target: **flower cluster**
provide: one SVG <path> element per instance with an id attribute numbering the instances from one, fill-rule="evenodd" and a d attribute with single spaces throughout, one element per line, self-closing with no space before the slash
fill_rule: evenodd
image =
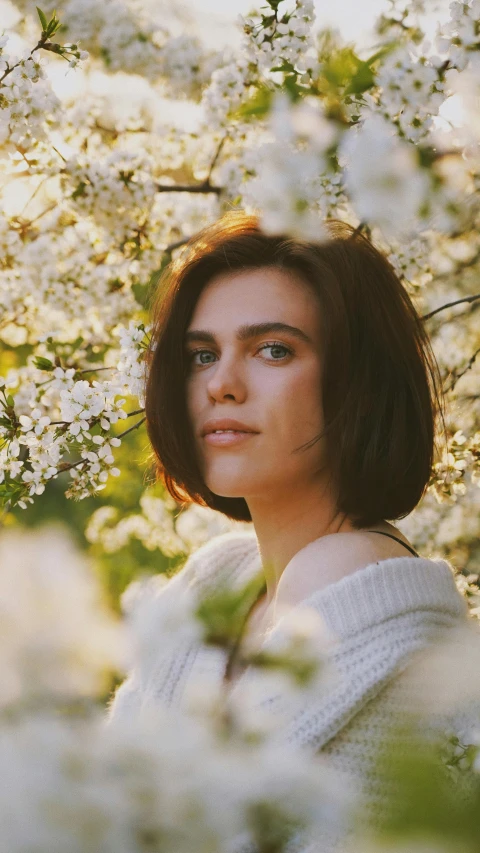
<path id="1" fill-rule="evenodd" d="M 118 510 L 112 506 L 103 506 L 94 511 L 89 520 L 85 533 L 87 539 L 92 543 L 100 544 L 105 553 L 115 553 L 127 545 L 132 538 L 138 539 L 147 550 L 161 550 L 163 554 L 170 557 L 192 552 L 215 536 L 234 530 L 250 530 L 250 525 L 246 523 L 234 522 L 219 514 L 213 514 L 208 508 L 193 504 L 179 513 L 176 504 L 170 496 L 160 497 L 145 492 L 140 499 L 141 513 L 123 515 L 118 521 Z M 177 510 L 176 517 L 173 510 Z"/>
<path id="2" fill-rule="evenodd" d="M 127 640 L 125 629 L 102 606 L 101 589 L 64 530 L 52 527 L 34 535 L 23 532 L 20 550 L 17 533 L 4 533 L 0 541 L 0 552 L 3 569 L 0 584 L 0 594 L 4 630 L 2 638 L 0 704 L 2 711 L 9 707 L 21 709 L 33 702 L 66 701 L 94 695 L 103 688 L 106 669 L 125 667 L 128 661 Z"/>
<path id="3" fill-rule="evenodd" d="M 417 229 L 420 210 L 427 197 L 429 186 L 428 176 L 420 166 L 415 149 L 395 135 L 389 123 L 378 114 L 371 114 L 344 134 L 339 147 L 339 163 L 344 169 L 346 190 L 358 215 L 363 219 L 379 226 L 386 237 L 400 234 L 405 238 L 413 235 Z"/>
<path id="4" fill-rule="evenodd" d="M 155 183 L 151 175 L 152 167 L 145 156 L 117 150 L 108 156 L 103 163 L 78 155 L 65 162 L 63 191 L 70 197 L 76 210 L 87 216 L 92 216 L 99 225 L 109 231 L 119 241 L 125 240 L 133 234 L 146 219 L 155 200 Z"/>
<path id="5" fill-rule="evenodd" d="M 212 68 L 218 60 L 216 53 L 209 50 L 195 37 L 172 35 L 163 14 L 152 6 L 148 8 L 139 0 L 106 0 L 100 4 L 97 0 L 66 0 L 62 5 L 61 13 L 64 30 L 85 46 L 89 54 L 104 60 L 111 71 L 120 71 L 142 76 L 155 82 L 160 81 L 170 97 L 197 97 L 201 86 L 208 78 Z M 15 5 L 23 12 L 35 15 L 35 0 L 18 0 Z M 43 0 L 42 7 L 47 16 L 53 13 L 56 7 L 54 0 Z M 172 30 L 178 29 L 175 10 L 171 8 Z M 185 20 L 185 10 L 179 10 L 178 19 L 182 24 Z M 70 63 L 76 65 L 75 58 Z"/>
<path id="6" fill-rule="evenodd" d="M 454 0 L 449 4 L 450 18 L 448 22 L 438 24 L 435 42 L 436 49 L 441 53 L 446 53 L 451 63 L 460 71 L 466 68 L 474 53 L 480 50 L 480 29 L 479 25 L 480 13 L 480 5 L 479 0 L 470 0 L 466 2 L 459 0 Z"/>
<path id="7" fill-rule="evenodd" d="M 121 446 L 121 438 L 111 434 L 113 425 L 129 416 L 123 407 L 126 399 L 117 399 L 122 390 L 119 385 L 111 380 L 91 382 L 78 378 L 78 372 L 73 368 L 56 367 L 47 359 L 40 357 L 39 362 L 52 378 L 42 382 L 32 382 L 28 399 L 24 401 L 6 393 L 7 381 L 0 378 L 3 400 L 0 398 L 0 437 L 3 443 L 1 454 L 2 468 L 0 474 L 4 494 L 12 506 L 17 504 L 23 508 L 33 501 L 33 495 L 42 495 L 48 481 L 63 471 L 69 471 L 72 481 L 66 496 L 82 499 L 103 489 L 109 476 L 117 476 L 121 473 L 114 465 L 113 448 Z M 73 451 L 81 457 L 72 463 L 64 459 Z M 20 377 L 13 375 L 10 380 L 9 388 L 14 388 Z M 23 459 L 18 459 L 24 446 Z M 44 372 L 38 369 L 33 375 Z"/>
<path id="8" fill-rule="evenodd" d="M 28 51 L 19 57 L 10 55 L 5 51 L 9 36 L 3 35 L 0 39 L 0 163 L 9 159 L 12 154 L 19 152 L 28 159 L 27 155 L 40 142 L 47 140 L 50 129 L 58 125 L 60 114 L 60 101 L 54 93 L 41 65 Z"/>
<path id="9" fill-rule="evenodd" d="M 204 126 L 216 131 L 229 127 L 232 121 L 233 116 L 247 96 L 251 86 L 256 80 L 249 62 L 245 57 L 239 57 L 238 61 L 216 69 L 211 76 L 209 84 L 203 94 L 201 104 L 204 116 Z"/>
<path id="10" fill-rule="evenodd" d="M 88 432 L 91 420 L 100 418 L 100 426 L 105 430 L 109 430 L 112 423 L 116 423 L 119 417 L 124 418 L 128 415 L 121 407 L 126 400 L 112 401 L 118 388 L 114 387 L 112 395 L 108 382 L 101 383 L 95 380 L 91 384 L 85 379 L 74 383 L 71 389 L 64 389 L 60 391 L 61 401 L 60 405 L 61 417 L 64 422 L 68 424 L 68 433 L 76 437 L 80 441 L 84 440 L 81 431 Z"/>
<path id="11" fill-rule="evenodd" d="M 121 357 L 117 364 L 118 376 L 117 380 L 125 390 L 122 392 L 137 397 L 141 406 L 144 406 L 145 398 L 146 364 L 144 358 L 149 339 L 150 327 L 146 329 L 143 324 L 138 325 L 131 321 L 127 329 L 123 327 L 118 330 L 118 335 L 120 339 L 120 347 Z"/>
<path id="12" fill-rule="evenodd" d="M 1 788 L 0 811 L 9 853 L 17 853 L 33 844 L 40 850 L 87 848 L 93 834 L 96 846 L 106 853 L 152 850 L 152 838 L 161 838 L 162 849 L 169 853 L 214 845 L 215 849 L 236 849 L 255 835 L 255 810 L 269 805 L 271 829 L 287 841 L 300 827 L 312 833 L 338 832 L 349 816 L 355 798 L 325 760 L 271 738 L 267 724 L 259 731 L 261 715 L 251 719 L 240 690 L 236 702 L 219 690 L 206 705 L 200 690 L 190 693 L 190 706 L 179 714 L 158 703 L 145 703 L 137 726 L 120 717 L 110 721 L 99 702 L 110 672 L 134 671 L 147 677 L 158 653 L 168 655 L 177 643 L 199 641 L 208 627 L 195 613 L 199 598 L 186 588 L 180 597 L 163 577 L 143 578 L 131 584 L 122 596 L 123 619 L 113 615 L 104 602 L 98 581 L 63 530 L 51 527 L 37 532 L 3 534 L 0 541 L 3 642 L 0 658 L 0 706 L 4 716 L 0 753 L 17 784 Z M 324 626 L 313 611 L 309 620 L 285 622 L 278 651 L 286 661 L 290 651 L 300 660 L 303 653 L 321 665 L 325 653 Z M 252 760 L 256 768 L 254 785 L 251 779 Z"/>
<path id="13" fill-rule="evenodd" d="M 438 67 L 433 63 L 433 59 L 437 59 L 437 64 L 443 62 L 438 57 L 427 57 L 410 45 L 405 45 L 398 48 L 385 58 L 377 77 L 377 82 L 380 89 L 379 109 L 383 116 L 398 126 L 403 137 L 413 142 L 417 142 L 428 135 L 440 107 L 445 99 L 444 83 L 439 77 Z"/>
<path id="14" fill-rule="evenodd" d="M 270 129 L 274 141 L 264 143 L 246 165 L 251 176 L 244 184 L 243 193 L 245 204 L 261 210 L 262 227 L 269 233 L 282 233 L 286 231 L 306 239 L 321 240 L 326 236 L 318 210 L 327 216 L 331 211 L 328 200 L 322 195 L 321 180 L 329 181 L 326 154 L 336 143 L 338 132 L 336 125 L 325 117 L 321 103 L 315 98 L 307 99 L 292 107 L 287 95 L 276 95 L 269 118 Z"/>
<path id="15" fill-rule="evenodd" d="M 258 66 L 260 72 L 268 72 L 277 67 L 290 67 L 300 73 L 302 82 L 308 82 L 318 70 L 318 62 L 315 54 L 313 32 L 312 28 L 315 21 L 315 13 L 313 0 L 296 0 L 294 9 L 287 8 L 285 12 L 285 2 L 270 3 L 272 14 L 263 15 L 260 22 L 252 17 L 246 18 L 238 15 L 238 21 L 245 34 L 243 49 L 248 60 Z M 279 16 L 279 7 L 283 8 Z"/>

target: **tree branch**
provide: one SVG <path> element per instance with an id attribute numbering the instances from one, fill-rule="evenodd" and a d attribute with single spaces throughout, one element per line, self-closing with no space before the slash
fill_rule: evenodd
<path id="1" fill-rule="evenodd" d="M 52 210 L 58 206 L 58 202 L 54 202 L 50 205 L 31 220 L 28 220 L 22 223 L 20 217 L 14 217 L 14 219 L 18 224 L 18 231 L 23 234 L 26 231 L 37 221 Z"/>
<path id="2" fill-rule="evenodd" d="M 454 373 L 454 378 L 450 386 L 443 389 L 444 393 L 448 393 L 452 391 L 459 380 L 469 369 L 471 369 L 477 357 L 480 352 L 480 348 L 478 348 L 471 357 L 467 365 L 464 370 L 459 373 Z"/>
<path id="3" fill-rule="evenodd" d="M 480 293 L 479 294 L 467 297 L 447 303 L 443 305 L 431 312 L 421 317 L 422 320 L 426 320 L 429 319 L 441 311 L 447 308 L 454 306 L 458 304 L 467 303 L 472 303 L 479 299 L 480 299 Z"/>
<path id="4" fill-rule="evenodd" d="M 7 62 L 7 68 L 3 74 L 0 78 L 0 83 L 16 68 L 20 65 L 26 60 L 22 59 L 17 62 L 17 63 L 10 67 Z M 31 58 L 34 52 L 44 47 L 47 43 L 49 37 L 46 35 L 41 38 L 37 44 L 30 53 L 29 58 Z"/>
<path id="5" fill-rule="evenodd" d="M 368 230 L 366 221 L 361 221 L 354 231 L 351 235 L 349 239 L 352 239 L 364 229 Z"/>
<path id="6" fill-rule="evenodd" d="M 82 464 L 88 464 L 89 460 L 87 459 L 81 459 L 76 462 L 71 464 L 59 467 L 59 474 L 69 470 Z M 122 438 L 131 432 L 139 427 L 147 418 L 144 417 L 131 427 L 124 432 L 117 436 L 114 437 L 118 438 Z M 133 412 L 129 414 L 134 414 Z"/>
<path id="7" fill-rule="evenodd" d="M 156 187 L 157 192 L 182 192 L 208 194 L 213 193 L 218 195 L 222 192 L 223 187 L 211 185 L 209 181 L 207 180 L 197 185 L 171 185 L 157 184 Z"/>
<path id="8" fill-rule="evenodd" d="M 92 372 L 97 372 L 107 370 L 112 370 L 117 369 L 117 368 L 113 366 L 109 367 L 104 366 L 102 367 L 98 367 L 87 369 L 83 369 L 78 371 L 78 373 L 83 374 L 89 373 Z"/>
<path id="9" fill-rule="evenodd" d="M 142 417 L 138 422 L 128 429 L 122 433 L 115 437 L 120 439 L 127 435 L 129 433 L 136 429 L 142 424 L 146 421 L 146 417 Z M 130 413 L 133 414 L 135 413 Z"/>
<path id="10" fill-rule="evenodd" d="M 227 131 L 220 141 L 210 166 L 208 174 L 206 179 L 206 183 L 209 184 L 211 179 L 212 173 L 222 149 L 229 135 Z"/>
<path id="11" fill-rule="evenodd" d="M 174 249 L 178 248 L 186 243 L 187 243 L 190 238 L 188 237 L 184 237 L 173 243 L 167 246 L 164 250 L 165 253 L 171 253 Z"/>

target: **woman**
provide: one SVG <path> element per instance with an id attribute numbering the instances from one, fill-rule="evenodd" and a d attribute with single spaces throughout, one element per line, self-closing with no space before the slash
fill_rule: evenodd
<path id="1" fill-rule="evenodd" d="M 413 705 L 406 672 L 413 654 L 427 647 L 439 634 L 464 622 L 468 612 L 448 562 L 421 557 L 391 521 L 407 516 L 424 496 L 434 464 L 436 417 L 443 414 L 435 360 L 421 319 L 389 262 L 359 231 L 339 221 L 328 221 L 329 242 L 318 244 L 262 234 L 256 216 L 232 211 L 194 237 L 162 275 L 153 309 L 153 327 L 146 395 L 147 425 L 160 476 L 175 500 L 208 506 L 235 520 L 251 521 L 255 532 L 220 535 L 194 553 L 168 587 L 188 583 L 203 591 L 223 577 L 234 585 L 263 568 L 265 589 L 249 616 L 247 636 L 260 641 L 276 630 L 276 613 L 287 607 L 314 606 L 336 637 L 335 664 L 342 678 L 333 692 L 311 701 L 291 723 L 287 738 L 330 754 L 334 766 L 349 772 L 368 794 L 372 816 L 379 811 L 382 796 L 372 768 L 373 744 L 394 719 Z M 207 651 L 189 646 L 156 670 L 154 680 L 139 686 L 132 677 L 119 688 L 110 709 L 110 718 L 130 713 L 143 692 L 173 705 L 180 704 L 190 677 L 207 667 Z M 231 677 L 232 688 L 252 675 L 238 667 Z M 217 659 L 219 677 L 224 661 Z"/>

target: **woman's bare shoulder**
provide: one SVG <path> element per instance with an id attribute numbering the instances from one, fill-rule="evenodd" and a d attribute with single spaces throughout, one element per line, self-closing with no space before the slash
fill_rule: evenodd
<path id="1" fill-rule="evenodd" d="M 391 558 L 412 556 L 403 545 L 388 537 L 366 531 L 361 530 L 330 534 L 310 542 L 294 556 L 283 572 L 277 587 L 277 603 L 293 606 L 315 592 L 377 561 Z"/>

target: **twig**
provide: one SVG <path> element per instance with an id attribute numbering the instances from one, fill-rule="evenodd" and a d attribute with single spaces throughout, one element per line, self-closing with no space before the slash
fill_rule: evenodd
<path id="1" fill-rule="evenodd" d="M 96 120 L 93 125 L 94 128 L 111 135 L 117 138 L 120 133 L 146 133 L 148 132 L 145 127 L 135 128 L 125 128 L 120 131 L 115 128 L 110 128 L 103 126 Z"/>
<path id="2" fill-rule="evenodd" d="M 53 202 L 52 204 L 32 219 L 25 222 L 19 225 L 19 231 L 23 232 L 32 226 L 32 224 L 39 220 L 41 218 L 56 207 L 58 206 L 58 202 Z"/>
<path id="3" fill-rule="evenodd" d="M 222 187 L 215 186 L 210 184 L 208 180 L 197 185 L 171 185 L 157 184 L 155 189 L 159 192 L 177 192 L 200 193 L 204 194 L 213 193 L 218 195 L 223 191 Z"/>
<path id="4" fill-rule="evenodd" d="M 58 150 L 53 144 L 52 147 L 52 148 L 58 155 L 63 161 L 65 164 L 67 161 L 67 160 Z"/>
<path id="5" fill-rule="evenodd" d="M 135 424 L 124 432 L 114 437 L 117 438 L 122 438 L 137 428 L 146 421 L 146 417 L 142 418 Z"/>
<path id="6" fill-rule="evenodd" d="M 84 374 L 92 372 L 97 372 L 107 370 L 112 370 L 117 369 L 117 368 L 113 366 L 111 367 L 107 367 L 103 366 L 105 367 L 100 367 L 87 369 L 83 369 L 79 371 L 76 371 L 80 374 Z"/>
<path id="7" fill-rule="evenodd" d="M 248 609 L 240 630 L 235 639 L 235 641 L 230 650 L 228 655 L 223 677 L 224 683 L 228 683 L 232 680 L 235 663 L 240 660 L 243 643 L 243 639 L 251 613 L 260 600 L 260 599 L 266 592 L 265 584 L 261 589 L 255 600 L 251 604 Z"/>
<path id="8" fill-rule="evenodd" d="M 226 133 L 224 137 L 222 137 L 216 151 L 213 159 L 210 166 L 206 181 L 209 184 L 215 166 L 222 149 L 229 135 Z"/>
<path id="9" fill-rule="evenodd" d="M 59 468 L 59 473 L 62 473 L 69 470 L 82 464 L 88 464 L 88 459 L 81 459 L 76 462 L 66 466 Z"/>
<path id="10" fill-rule="evenodd" d="M 197 185 L 171 185 L 157 184 L 156 188 L 158 192 L 178 192 L 201 193 L 214 193 L 218 195 L 223 191 L 223 187 L 216 186 L 211 184 L 210 181 L 212 173 L 222 149 L 225 142 L 228 137 L 228 133 L 227 132 L 218 145 L 214 156 L 209 168 L 208 174 L 205 180 L 201 183 Z"/>
<path id="11" fill-rule="evenodd" d="M 178 248 L 186 243 L 187 243 L 190 238 L 188 237 L 184 237 L 175 242 L 168 245 L 164 250 L 165 253 L 170 253 L 177 248 Z"/>
<path id="12" fill-rule="evenodd" d="M 352 239 L 358 234 L 365 228 L 367 227 L 367 225 L 366 221 L 361 221 L 352 234 L 351 234 L 349 239 Z"/>
<path id="13" fill-rule="evenodd" d="M 11 67 L 7 63 L 7 68 L 3 74 L 0 78 L 0 83 L 5 79 L 7 75 L 11 73 L 11 72 L 25 61 L 24 58 Z M 30 53 L 29 58 L 31 58 L 34 52 L 44 47 L 47 42 L 49 37 L 46 35 L 41 38 L 37 44 Z"/>
<path id="14" fill-rule="evenodd" d="M 84 464 L 88 464 L 89 459 L 80 459 L 75 462 L 65 466 L 59 468 L 59 473 L 62 473 L 80 465 Z M 114 437 L 118 438 L 122 438 L 132 431 L 138 428 L 147 418 L 142 418 L 135 424 L 127 430 L 119 435 Z"/>
<path id="15" fill-rule="evenodd" d="M 459 373 L 456 373 L 454 379 L 449 387 L 443 389 L 444 393 L 448 393 L 452 391 L 459 380 L 473 365 L 477 357 L 480 352 L 480 348 L 478 348 L 471 357 L 467 365 L 464 370 Z"/>
<path id="16" fill-rule="evenodd" d="M 127 413 L 127 418 L 134 416 L 138 414 L 142 414 L 145 410 L 143 409 L 140 409 Z M 63 425 L 65 426 L 70 424 L 73 422 L 65 421 L 58 421 L 56 422 L 52 422 L 47 426 L 58 425 Z M 108 369 L 110 368 L 105 368 Z"/>
<path id="17" fill-rule="evenodd" d="M 43 185 L 43 184 L 52 176 L 48 175 L 42 179 L 39 183 L 30 197 L 24 206 L 17 218 L 19 218 L 23 216 L 24 212 L 39 190 Z"/>
<path id="18" fill-rule="evenodd" d="M 480 298 L 480 293 L 469 297 L 467 297 L 447 303 L 443 305 L 431 312 L 421 317 L 422 320 L 426 320 L 431 318 L 436 314 L 445 309 L 459 304 L 466 303 L 472 303 Z"/>

